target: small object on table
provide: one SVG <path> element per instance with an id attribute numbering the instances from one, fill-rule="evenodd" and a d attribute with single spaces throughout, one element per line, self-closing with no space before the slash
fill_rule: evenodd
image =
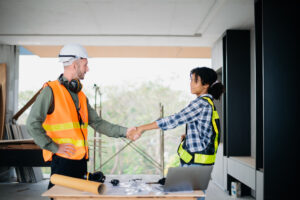
<path id="1" fill-rule="evenodd" d="M 165 177 L 161 178 L 158 182 L 159 184 L 164 185 L 165 185 L 166 178 Z"/>
<path id="2" fill-rule="evenodd" d="M 87 172 L 89 173 L 85 174 L 83 178 L 87 180 L 98 182 L 104 183 L 106 178 L 104 174 L 100 171 L 96 171 L 98 172 L 91 173 Z"/>
<path id="3" fill-rule="evenodd" d="M 119 184 L 119 180 L 117 179 L 113 179 L 112 178 L 111 183 L 113 186 L 117 186 Z"/>
<path id="4" fill-rule="evenodd" d="M 157 182 L 148 182 L 145 184 L 159 184 L 164 185 L 165 184 L 166 178 L 164 177 L 158 180 L 160 181 Z"/>

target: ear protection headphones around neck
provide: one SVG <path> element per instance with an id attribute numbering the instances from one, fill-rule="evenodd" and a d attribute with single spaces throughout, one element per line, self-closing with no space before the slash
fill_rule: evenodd
<path id="1" fill-rule="evenodd" d="M 80 92 L 82 88 L 82 84 L 81 84 L 79 79 L 73 79 L 69 82 L 68 80 L 64 80 L 63 78 L 63 74 L 61 74 L 58 79 L 60 83 L 64 85 L 66 88 L 75 93 L 76 93 Z"/>

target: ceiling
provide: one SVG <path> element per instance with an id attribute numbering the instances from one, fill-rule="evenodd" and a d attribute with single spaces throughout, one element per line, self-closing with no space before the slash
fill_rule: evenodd
<path id="1" fill-rule="evenodd" d="M 150 47 L 148 46 L 161 47 L 211 47 L 216 40 L 228 29 L 249 29 L 254 27 L 254 0 L 50 0 L 0 0 L 0 44 L 23 45 L 32 45 L 57 46 L 69 43 L 79 43 L 88 46 L 124 46 L 128 47 L 133 46 Z"/>

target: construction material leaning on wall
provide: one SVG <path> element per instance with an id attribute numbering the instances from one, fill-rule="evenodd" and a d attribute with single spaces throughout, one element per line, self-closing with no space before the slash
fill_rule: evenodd
<path id="1" fill-rule="evenodd" d="M 4 63 L 0 63 L 0 97 L 0 140 L 2 140 L 3 139 L 4 131 L 5 118 L 6 104 L 6 64 Z"/>

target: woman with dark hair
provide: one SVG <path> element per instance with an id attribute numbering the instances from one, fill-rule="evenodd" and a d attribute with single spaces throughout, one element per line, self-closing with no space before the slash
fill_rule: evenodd
<path id="1" fill-rule="evenodd" d="M 205 67 L 199 67 L 192 69 L 190 75 L 192 80 L 193 75 L 195 79 L 195 83 L 197 83 L 199 78 L 200 78 L 201 85 L 206 85 L 207 91 L 206 93 L 210 94 L 215 99 L 219 100 L 220 97 L 223 92 L 224 94 L 224 87 L 222 83 L 217 80 L 217 74 L 213 69 Z M 194 93 L 191 90 L 192 94 L 195 94 L 198 96 L 196 93 Z"/>
<path id="2" fill-rule="evenodd" d="M 145 131 L 159 128 L 163 130 L 173 129 L 178 126 L 186 124 L 186 133 L 182 137 L 182 141 L 178 148 L 178 154 L 180 158 L 181 165 L 185 167 L 193 165 L 214 165 L 220 137 L 219 117 L 213 102 L 214 99 L 220 99 L 220 97 L 225 90 L 223 84 L 217 80 L 217 74 L 213 69 L 206 67 L 198 67 L 191 70 L 190 75 L 191 80 L 190 85 L 191 93 L 197 96 L 190 104 L 179 112 L 167 117 L 159 119 L 151 123 L 137 127 L 137 137 L 141 135 Z"/>

